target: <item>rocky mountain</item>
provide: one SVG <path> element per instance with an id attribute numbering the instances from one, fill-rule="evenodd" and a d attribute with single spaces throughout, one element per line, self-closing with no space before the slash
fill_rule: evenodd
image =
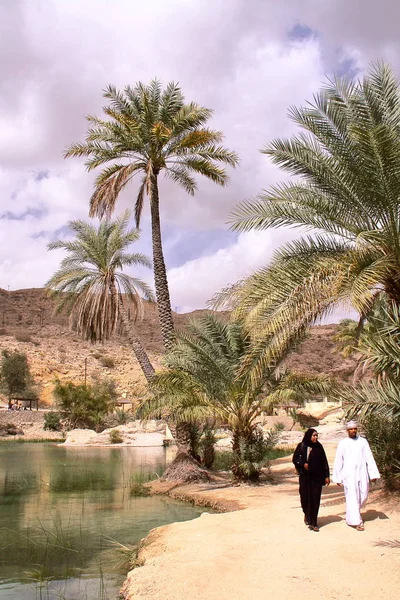
<path id="1" fill-rule="evenodd" d="M 118 335 L 113 340 L 97 346 L 83 340 L 70 330 L 67 315 L 54 315 L 54 302 L 47 297 L 43 289 L 26 289 L 14 291 L 7 291 L 0 288 L 0 351 L 4 349 L 17 349 L 26 353 L 31 366 L 32 373 L 41 386 L 41 400 L 49 405 L 52 401 L 52 393 L 55 377 L 65 381 L 83 382 L 85 378 L 89 381 L 94 376 L 116 379 L 120 394 L 131 399 L 140 399 L 145 392 L 145 380 L 124 337 Z M 352 358 L 346 359 L 338 352 L 333 341 L 336 325 L 325 325 L 312 328 L 308 337 L 296 350 L 287 361 L 290 368 L 303 372 L 314 372 L 331 374 L 344 381 L 351 381 L 356 365 L 356 360 Z M 159 365 L 162 358 L 162 345 L 158 324 L 157 307 L 146 302 L 144 319 L 136 324 L 137 331 L 154 364 Z M 205 312 L 201 310 L 186 314 L 174 314 L 174 320 L 178 328 L 183 328 L 188 320 Z"/>

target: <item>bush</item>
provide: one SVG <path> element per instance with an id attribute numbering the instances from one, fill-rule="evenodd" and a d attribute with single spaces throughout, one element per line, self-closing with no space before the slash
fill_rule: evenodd
<path id="1" fill-rule="evenodd" d="M 117 423 L 123 425 L 121 424 L 126 424 L 128 421 L 128 413 L 121 409 L 117 409 L 114 414 L 114 417 Z"/>
<path id="2" fill-rule="evenodd" d="M 255 429 L 249 439 L 239 439 L 237 446 L 234 450 L 234 463 L 232 467 L 232 471 L 236 479 L 240 479 L 254 481 L 258 481 L 262 467 L 267 466 L 269 458 L 268 455 L 278 442 L 284 426 L 280 422 L 265 435 L 261 429 Z"/>
<path id="3" fill-rule="evenodd" d="M 103 367 L 110 368 L 114 368 L 115 366 L 115 361 L 110 357 L 102 357 L 100 360 L 100 362 Z"/>
<path id="4" fill-rule="evenodd" d="M 391 418 L 383 417 L 375 414 L 362 419 L 362 423 L 366 437 L 368 440 L 377 463 L 385 488 L 389 490 L 400 490 L 400 418 Z"/>
<path id="5" fill-rule="evenodd" d="M 213 470 L 231 471 L 234 461 L 234 455 L 231 449 L 224 449 L 216 450 L 215 455 L 213 466 Z"/>
<path id="6" fill-rule="evenodd" d="M 0 336 L 8 335 L 7 334 L 7 330 L 4 328 L 0 328 Z"/>
<path id="7" fill-rule="evenodd" d="M 57 380 L 54 391 L 54 395 L 60 408 L 61 416 L 67 420 L 70 428 L 75 428 L 79 427 L 100 429 L 102 420 L 111 410 L 113 401 L 112 388 L 113 382 L 108 383 L 98 382 L 93 385 L 76 385 L 71 382 L 63 383 Z"/>
<path id="8" fill-rule="evenodd" d="M 61 429 L 61 417 L 59 413 L 60 412 L 49 412 L 44 415 L 44 430 L 56 431 L 60 431 Z"/>
<path id="9" fill-rule="evenodd" d="M 30 334 L 27 332 L 22 332 L 15 335 L 15 339 L 19 342 L 23 342 L 30 343 L 32 342 L 32 338 Z"/>
<path id="10" fill-rule="evenodd" d="M 113 444 L 119 444 L 123 442 L 123 439 L 119 431 L 115 429 L 114 429 L 109 432 L 110 443 Z"/>

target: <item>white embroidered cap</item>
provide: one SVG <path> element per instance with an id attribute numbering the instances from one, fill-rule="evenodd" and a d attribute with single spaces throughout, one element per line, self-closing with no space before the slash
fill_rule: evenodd
<path id="1" fill-rule="evenodd" d="M 350 420 L 352 421 L 347 422 L 346 427 L 346 429 L 357 428 L 358 428 L 358 423 L 354 420 Z"/>

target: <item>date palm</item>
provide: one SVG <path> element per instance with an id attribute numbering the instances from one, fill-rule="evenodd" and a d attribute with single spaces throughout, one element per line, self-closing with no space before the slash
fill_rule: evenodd
<path id="1" fill-rule="evenodd" d="M 68 223 L 69 228 L 77 235 L 72 241 L 58 240 L 49 244 L 48 249 L 64 249 L 67 253 L 59 268 L 46 284 L 49 294 L 57 299 L 57 311 L 68 310 L 71 324 L 84 338 L 93 342 L 102 342 L 110 338 L 120 323 L 147 380 L 151 379 L 154 374 L 154 369 L 138 337 L 133 324 L 128 317 L 127 304 L 132 307 L 136 318 L 141 318 L 143 311 L 141 293 L 147 300 L 153 300 L 153 294 L 148 285 L 139 279 L 123 273 L 121 269 L 132 266 L 152 267 L 149 259 L 144 255 L 127 251 L 129 246 L 140 238 L 137 229 L 128 229 L 129 212 L 125 212 L 122 216 L 113 222 L 105 220 L 97 227 L 81 220 L 75 220 Z"/>
<path id="2" fill-rule="evenodd" d="M 291 109 L 290 116 L 303 131 L 292 138 L 275 140 L 263 151 L 278 165 L 295 177 L 294 181 L 277 186 L 263 193 L 256 200 L 243 202 L 235 211 L 233 228 L 239 231 L 262 230 L 284 226 L 309 230 L 309 234 L 278 250 L 269 265 L 232 289 L 225 291 L 219 299 L 230 298 L 239 316 L 256 332 L 260 340 L 259 359 L 267 361 L 270 350 L 261 342 L 271 338 L 278 344 L 295 330 L 301 331 L 318 318 L 328 314 L 339 303 L 351 305 L 364 317 L 370 312 L 382 289 L 396 305 L 400 304 L 400 98 L 398 82 L 388 66 L 379 63 L 362 81 L 354 83 L 344 79 L 337 79 L 326 86 L 307 107 Z"/>
<path id="3" fill-rule="evenodd" d="M 99 174 L 95 183 L 95 189 L 90 202 L 90 215 L 102 217 L 111 215 L 119 195 L 136 174 L 140 179 L 135 206 L 136 225 L 139 227 L 146 194 L 150 202 L 154 275 L 161 332 L 165 348 L 170 349 L 174 343 L 175 337 L 166 269 L 162 245 L 160 218 L 158 178 L 161 173 L 184 188 L 192 196 L 197 188 L 196 175 L 201 175 L 222 186 L 228 183 L 227 171 L 218 164 L 225 164 L 235 167 L 238 161 L 237 155 L 220 145 L 223 137 L 221 132 L 208 129 L 204 126 L 211 116 L 213 111 L 193 103 L 185 104 L 184 96 L 176 83 L 170 83 L 163 91 L 159 81 L 153 80 L 148 86 L 140 82 L 134 87 L 127 86 L 122 93 L 112 86 L 108 86 L 104 94 L 109 104 L 103 109 L 107 119 L 101 119 L 94 116 L 87 117 L 90 124 L 85 142 L 72 145 L 64 156 L 87 156 L 86 166 L 89 171 L 109 163 Z"/>
<path id="4" fill-rule="evenodd" d="M 248 377 L 243 368 L 243 363 L 252 352 L 252 340 L 241 323 L 225 322 L 210 313 L 191 323 L 187 331 L 180 333 L 173 351 L 167 354 L 165 360 L 166 369 L 155 375 L 152 382 L 153 396 L 144 402 L 141 408 L 142 415 L 146 417 L 167 414 L 177 423 L 189 423 L 218 418 L 222 422 L 227 424 L 232 433 L 232 445 L 239 462 L 234 466 L 234 474 L 239 477 L 245 476 L 240 467 L 241 454 L 255 446 L 259 441 L 256 430 L 260 414 L 284 398 L 297 399 L 313 393 L 327 393 L 332 387 L 330 379 L 319 376 L 306 376 L 298 374 L 278 373 L 277 368 L 291 348 L 286 348 L 275 361 L 266 367 L 257 381 Z"/>

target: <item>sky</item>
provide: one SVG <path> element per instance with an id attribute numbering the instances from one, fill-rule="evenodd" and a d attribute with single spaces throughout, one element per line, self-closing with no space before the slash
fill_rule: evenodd
<path id="1" fill-rule="evenodd" d="M 178 81 L 187 101 L 194 101 L 214 110 L 210 126 L 225 133 L 224 145 L 240 154 L 240 167 L 229 170 L 230 182 L 225 189 L 200 179 L 194 198 L 169 181 L 159 181 L 164 248 L 173 309 L 183 313 L 203 307 L 216 292 L 267 264 L 276 248 L 295 237 L 293 230 L 281 229 L 237 234 L 229 230 L 230 213 L 240 201 L 251 198 L 274 183 L 287 180 L 287 175 L 276 167 L 259 151 L 275 138 L 289 136 L 296 131 L 287 114 L 289 106 L 305 104 L 335 72 L 360 78 L 378 58 L 389 62 L 400 73 L 400 39 L 398 35 L 400 3 L 388 0 L 225 0 L 0 0 L 0 287 L 9 290 L 43 286 L 57 268 L 62 257 L 61 251 L 47 251 L 49 241 L 69 237 L 67 222 L 73 219 L 88 219 L 88 207 L 95 174 L 87 174 L 82 159 L 63 159 L 63 152 L 72 143 L 84 140 L 87 114 L 101 115 L 103 89 L 110 83 L 120 88 L 157 77 L 165 84 Z M 132 250 L 152 255 L 148 209 L 143 217 L 141 239 Z M 135 179 L 118 202 L 115 215 L 133 206 L 138 183 Z M 140 272 L 141 276 L 151 283 L 153 274 Z"/>

